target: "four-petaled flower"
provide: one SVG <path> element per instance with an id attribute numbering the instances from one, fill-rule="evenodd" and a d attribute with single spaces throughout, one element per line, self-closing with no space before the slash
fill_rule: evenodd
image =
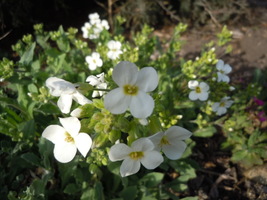
<path id="1" fill-rule="evenodd" d="M 98 67 L 101 67 L 103 64 L 103 62 L 101 58 L 100 59 L 100 54 L 96 52 L 94 52 L 90 55 L 92 56 L 86 56 L 86 58 L 85 59 L 88 64 L 88 66 L 90 70 L 94 70 Z"/>
<path id="2" fill-rule="evenodd" d="M 212 110 L 217 113 L 215 114 L 220 116 L 226 113 L 227 112 L 227 108 L 228 108 L 235 102 L 232 100 L 228 100 L 231 98 L 229 97 L 224 97 L 219 101 L 221 102 L 215 102 L 212 106 Z"/>
<path id="3" fill-rule="evenodd" d="M 105 108 L 114 114 L 120 114 L 125 112 L 129 108 L 131 113 L 135 118 L 139 118 L 143 119 L 146 118 L 152 114 L 154 107 L 154 102 L 153 98 L 146 93 L 153 91 L 157 87 L 158 83 L 158 77 L 157 73 L 155 69 L 151 67 L 144 67 L 139 72 L 137 66 L 133 63 L 126 61 L 121 61 L 113 70 L 112 78 L 119 87 L 113 90 L 106 94 L 104 101 Z"/>
<path id="4" fill-rule="evenodd" d="M 230 79 L 227 75 L 228 74 L 232 71 L 232 69 L 230 65 L 228 64 L 224 64 L 224 61 L 220 60 L 219 59 L 216 65 L 217 71 L 218 69 L 217 76 L 218 76 L 217 79 L 218 82 L 224 82 L 229 83 Z"/>
<path id="5" fill-rule="evenodd" d="M 59 97 L 57 104 L 62 113 L 69 113 L 72 104 L 72 100 L 74 100 L 81 105 L 88 104 L 86 103 L 91 103 L 93 102 L 89 100 L 78 91 L 77 90 L 74 84 L 71 83 L 62 79 L 55 77 L 51 77 L 46 80 L 46 85 L 49 89 L 50 90 L 50 94 L 53 96 Z"/>
<path id="6" fill-rule="evenodd" d="M 95 76 L 93 75 L 88 76 L 86 80 L 90 85 L 94 86 L 98 89 L 106 89 L 107 87 L 107 83 L 104 82 L 104 73 L 102 73 Z M 101 96 L 106 92 L 102 91 L 99 91 L 95 90 L 92 95 L 93 99 L 95 97 Z"/>
<path id="7" fill-rule="evenodd" d="M 195 80 L 192 80 L 188 82 L 188 87 L 193 90 L 189 94 L 189 99 L 194 101 L 198 99 L 202 101 L 206 101 L 208 99 L 209 93 L 209 86 L 208 84 L 204 82 L 200 82 L 199 84 L 199 82 Z"/>
<path id="8" fill-rule="evenodd" d="M 108 58 L 112 59 L 113 60 L 117 59 L 118 57 L 119 59 L 120 54 L 124 53 L 121 50 L 121 43 L 118 41 L 117 41 L 112 40 L 108 42 L 107 45 L 109 50 L 107 54 Z"/>
<path id="9" fill-rule="evenodd" d="M 163 158 L 160 152 L 154 150 L 154 146 L 152 142 L 147 138 L 140 138 L 133 142 L 130 147 L 123 143 L 119 143 L 112 146 L 108 154 L 111 161 L 118 161 L 123 160 L 122 164 L 120 168 L 120 173 L 122 177 L 128 176 L 134 174 L 138 172 L 142 164 L 145 168 L 150 169 L 154 169 L 160 165 L 163 161 Z"/>
<path id="10" fill-rule="evenodd" d="M 163 132 L 159 132 L 149 137 L 148 138 L 153 142 L 155 146 L 155 150 L 161 151 L 162 150 L 163 152 L 169 159 L 174 160 L 178 159 L 181 157 L 185 150 L 187 145 L 186 144 L 183 140 L 188 139 L 192 134 L 191 132 L 181 127 L 177 126 L 171 126 L 167 131 Z"/>
<path id="11" fill-rule="evenodd" d="M 85 157 L 90 149 L 92 144 L 92 141 L 90 136 L 86 133 L 79 133 L 81 126 L 80 121 L 75 117 L 70 117 L 66 118 L 59 118 L 60 122 L 63 126 L 56 125 L 52 125 L 48 126 L 43 132 L 41 136 L 49 140 L 53 143 L 55 144 L 54 149 L 54 155 L 56 159 L 60 162 L 65 163 L 69 162 L 75 157 L 77 150 L 78 149 L 81 154 Z"/>

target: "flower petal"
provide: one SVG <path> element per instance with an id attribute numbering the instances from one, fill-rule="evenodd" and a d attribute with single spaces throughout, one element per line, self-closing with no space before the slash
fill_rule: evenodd
<path id="1" fill-rule="evenodd" d="M 215 113 L 217 111 L 220 105 L 220 103 L 216 102 L 212 105 L 212 109 Z"/>
<path id="2" fill-rule="evenodd" d="M 204 101 L 206 101 L 208 99 L 209 93 L 208 92 L 204 92 L 200 94 L 199 95 L 199 100 Z"/>
<path id="3" fill-rule="evenodd" d="M 198 99 L 199 97 L 198 93 L 194 92 L 196 91 L 191 91 L 189 94 L 189 99 L 193 101 Z"/>
<path id="4" fill-rule="evenodd" d="M 72 95 L 66 94 L 61 94 L 60 98 L 58 99 L 57 104 L 62 113 L 65 113 L 66 114 L 70 112 L 70 110 L 72 103 Z"/>
<path id="5" fill-rule="evenodd" d="M 164 160 L 163 157 L 160 152 L 156 151 L 148 151 L 150 152 L 145 152 L 145 154 L 143 158 L 141 160 L 142 165 L 146 168 L 149 169 L 154 169 L 160 165 L 163 161 Z"/>
<path id="6" fill-rule="evenodd" d="M 74 92 L 72 96 L 73 100 L 75 100 L 78 104 L 83 105 L 92 103 L 92 101 L 88 99 L 83 95 L 79 92 L 77 91 L 75 92 Z"/>
<path id="7" fill-rule="evenodd" d="M 79 122 L 78 118 L 74 117 L 69 117 L 65 118 L 59 118 L 60 122 L 67 132 L 73 137 L 77 136 L 80 130 L 81 126 L 80 121 Z"/>
<path id="8" fill-rule="evenodd" d="M 188 88 L 193 89 L 195 89 L 199 84 L 199 82 L 195 80 L 192 80 L 188 82 Z"/>
<path id="9" fill-rule="evenodd" d="M 175 160 L 180 158 L 184 152 L 186 148 L 187 145 L 183 141 L 179 141 L 175 140 L 176 141 L 168 141 L 171 142 L 169 145 L 164 145 L 162 146 L 162 150 L 167 157 L 172 160 Z"/>
<path id="10" fill-rule="evenodd" d="M 65 134 L 66 130 L 62 127 L 58 125 L 51 125 L 49 126 L 43 131 L 42 136 L 43 137 L 49 140 L 53 143 L 56 144 L 58 142 L 60 142 L 64 140 L 65 138 Z"/>
<path id="11" fill-rule="evenodd" d="M 116 65 L 113 71 L 112 77 L 114 81 L 115 81 L 117 85 L 122 86 L 126 85 L 127 84 L 133 85 L 136 83 L 138 71 L 137 66 L 133 63 L 126 61 L 122 61 Z"/>
<path id="12" fill-rule="evenodd" d="M 77 148 L 84 157 L 86 157 L 86 156 L 90 149 L 92 145 L 92 140 L 90 136 L 88 134 L 84 133 L 80 133 L 73 139 L 75 140 L 75 144 Z"/>
<path id="13" fill-rule="evenodd" d="M 66 163 L 71 161 L 75 156 L 77 151 L 77 149 L 74 143 L 64 142 L 63 142 L 55 145 L 54 150 L 54 155 L 57 160 L 62 163 Z"/>
<path id="14" fill-rule="evenodd" d="M 155 90 L 158 85 L 158 75 L 156 71 L 153 67 L 144 67 L 146 68 L 142 68 L 138 73 L 138 75 L 137 79 L 136 84 L 139 88 L 140 89 L 145 92 L 150 92 L 154 90 Z"/>
<path id="15" fill-rule="evenodd" d="M 123 143 L 118 143 L 120 144 L 116 144 L 111 147 L 109 153 L 108 152 L 109 158 L 112 161 L 117 161 L 125 159 L 132 151 L 132 149 L 130 147 Z"/>
<path id="16" fill-rule="evenodd" d="M 125 112 L 128 108 L 131 101 L 131 96 L 127 95 L 125 95 L 122 88 L 117 88 L 113 90 L 106 94 L 104 101 L 105 108 L 111 112 L 111 113 L 116 114 L 120 114 Z"/>
<path id="17" fill-rule="evenodd" d="M 224 61 L 220 60 L 219 59 L 216 65 L 217 70 L 222 70 L 222 69 L 224 65 Z"/>
<path id="18" fill-rule="evenodd" d="M 132 143 L 132 145 L 131 146 L 134 152 L 135 151 L 140 151 L 144 152 L 146 151 L 150 151 L 154 149 L 154 145 L 152 141 L 147 138 L 140 138 L 136 140 Z"/>
<path id="19" fill-rule="evenodd" d="M 208 84 L 204 82 L 201 82 L 199 85 L 201 89 L 201 90 L 205 92 L 209 90 L 209 88 L 210 88 Z"/>
<path id="20" fill-rule="evenodd" d="M 131 158 L 127 157 L 122 163 L 122 164 L 120 168 L 120 173 L 122 177 L 128 176 L 136 173 L 140 170 L 140 165 L 141 167 L 140 161 L 132 160 Z"/>
<path id="21" fill-rule="evenodd" d="M 138 91 L 138 93 L 136 96 L 132 96 L 132 99 L 130 103 L 130 111 L 132 115 L 136 118 L 141 118 L 141 119 L 149 117 L 152 113 L 154 108 L 154 102 L 153 98 L 149 95 L 142 91 Z"/>
<path id="22" fill-rule="evenodd" d="M 153 135 L 148 137 L 148 139 L 150 139 L 153 143 L 155 147 L 155 150 L 160 151 L 161 149 L 160 142 L 164 134 L 164 132 L 159 132 Z"/>
<path id="23" fill-rule="evenodd" d="M 216 114 L 220 116 L 221 115 L 225 114 L 227 111 L 228 110 L 224 107 L 219 107 L 216 113 Z"/>
<path id="24" fill-rule="evenodd" d="M 228 64 L 227 63 L 224 67 L 224 71 L 226 75 L 227 74 L 231 72 L 232 71 L 232 67 Z"/>
<path id="25" fill-rule="evenodd" d="M 184 140 L 189 138 L 192 134 L 191 132 L 184 128 L 177 126 L 173 126 L 169 128 L 165 133 L 165 134 L 167 137 L 168 141 L 180 140 Z"/>
<path id="26" fill-rule="evenodd" d="M 87 82 L 91 85 L 94 86 L 98 85 L 100 82 L 96 76 L 92 75 L 91 75 L 87 77 L 86 82 Z"/>

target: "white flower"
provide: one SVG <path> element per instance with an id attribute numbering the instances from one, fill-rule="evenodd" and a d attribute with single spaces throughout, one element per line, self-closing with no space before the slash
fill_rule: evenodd
<path id="1" fill-rule="evenodd" d="M 139 118 L 143 119 L 146 118 L 152 114 L 154 107 L 154 102 L 153 98 L 146 93 L 153 91 L 157 87 L 158 83 L 158 77 L 157 73 L 155 69 L 151 67 L 145 67 L 138 71 L 137 66 L 133 63 L 126 61 L 122 61 L 114 68 L 113 72 L 112 77 L 115 82 L 119 87 L 109 92 L 105 97 L 104 102 L 105 108 L 114 114 L 120 114 L 125 112 L 129 108 L 131 113 L 135 118 Z"/>
<path id="2" fill-rule="evenodd" d="M 103 64 L 103 62 L 101 58 L 100 59 L 100 54 L 96 52 L 93 52 L 91 56 L 86 56 L 86 59 L 85 57 L 87 64 L 88 62 L 88 66 L 90 70 L 95 70 L 97 67 L 101 67 Z"/>
<path id="3" fill-rule="evenodd" d="M 102 28 L 103 29 L 109 30 L 109 28 L 110 28 L 107 20 L 102 20 L 100 24 L 100 25 Z"/>
<path id="4" fill-rule="evenodd" d="M 191 132 L 181 127 L 177 126 L 171 126 L 167 131 L 163 132 L 159 132 L 149 137 L 149 139 L 153 142 L 155 146 L 155 150 L 159 150 L 158 151 L 162 150 L 163 152 L 169 159 L 174 160 L 178 159 L 181 157 L 185 150 L 187 145 L 186 144 L 183 140 L 188 139 L 192 134 Z"/>
<path id="5" fill-rule="evenodd" d="M 123 53 L 121 50 L 121 43 L 118 41 L 116 41 L 112 40 L 108 42 L 107 45 L 109 50 L 107 54 L 108 58 L 109 58 L 113 60 L 117 59 L 118 57 L 119 59 L 119 55 Z"/>
<path id="6" fill-rule="evenodd" d="M 104 73 L 102 73 L 95 76 L 93 75 L 88 76 L 86 80 L 90 85 L 94 86 L 98 89 L 107 89 L 107 83 L 104 82 Z M 95 90 L 92 95 L 93 99 L 95 97 L 102 96 L 106 92 L 102 91 L 99 91 Z"/>
<path id="7" fill-rule="evenodd" d="M 100 17 L 98 13 L 92 13 L 91 15 L 90 13 L 88 17 L 90 21 L 90 25 L 91 23 L 92 25 L 101 23 Z"/>
<path id="8" fill-rule="evenodd" d="M 220 102 L 215 102 L 212 106 L 212 110 L 217 113 L 215 114 L 220 116 L 226 113 L 227 112 L 227 108 L 231 107 L 231 105 L 235 102 L 232 100 L 228 100 L 231 98 L 229 97 L 226 97 L 222 98 Z"/>
<path id="9" fill-rule="evenodd" d="M 231 86 L 229 88 L 230 91 L 234 91 L 235 89 L 235 87 Z"/>
<path id="10" fill-rule="evenodd" d="M 81 29 L 83 33 L 83 38 L 89 38 L 89 31 L 92 27 L 93 26 L 89 23 L 87 21 Z"/>
<path id="11" fill-rule="evenodd" d="M 120 168 L 120 173 L 122 177 L 128 176 L 136 173 L 140 170 L 141 164 L 146 168 L 149 169 L 154 169 L 160 165 L 163 161 L 163 158 L 160 152 L 154 150 L 154 146 L 153 144 L 149 139 L 145 138 L 140 138 L 132 143 L 131 147 L 130 147 L 123 143 L 116 144 L 110 148 L 110 150 L 108 154 L 111 161 L 118 161 L 123 160 L 122 164 Z"/>
<path id="12" fill-rule="evenodd" d="M 208 99 L 209 93 L 209 85 L 204 82 L 200 82 L 200 83 L 197 81 L 193 80 L 188 82 L 188 87 L 193 90 L 189 94 L 189 99 L 194 101 L 198 99 L 202 101 L 206 101 Z"/>
<path id="13" fill-rule="evenodd" d="M 216 65 L 217 70 L 218 70 L 217 74 L 218 78 L 217 81 L 220 82 L 224 82 L 229 83 L 230 79 L 230 78 L 226 75 L 232 71 L 232 70 L 231 66 L 228 64 L 224 64 L 224 62 L 222 60 L 218 60 L 217 64 Z"/>
<path id="14" fill-rule="evenodd" d="M 75 87 L 75 85 L 69 82 L 59 78 L 53 77 L 51 77 L 46 80 L 46 85 L 49 89 L 50 90 L 50 94 L 53 96 L 59 97 L 57 104 L 62 113 L 69 113 L 72 104 L 72 100 L 74 100 L 81 105 L 88 104 L 86 103 L 91 103 L 93 102 L 89 100 L 79 92 L 77 90 Z"/>
<path id="15" fill-rule="evenodd" d="M 65 163 L 69 162 L 75 157 L 77 150 L 78 149 L 81 154 L 85 157 L 90 149 L 92 144 L 92 142 L 91 138 L 88 134 L 84 133 L 79 133 L 81 126 L 80 121 L 75 117 L 70 117 L 66 118 L 59 118 L 60 122 L 63 126 L 56 125 L 52 125 L 48 126 L 43 132 L 41 136 L 49 140 L 53 143 L 55 144 L 54 149 L 54 155 L 56 159 L 60 162 Z"/>
<path id="16" fill-rule="evenodd" d="M 98 38 L 100 33 L 102 30 L 99 29 L 99 27 L 95 27 L 97 26 L 91 24 L 87 22 L 86 22 L 82 28 L 81 29 L 83 33 L 83 38 L 96 39 Z"/>

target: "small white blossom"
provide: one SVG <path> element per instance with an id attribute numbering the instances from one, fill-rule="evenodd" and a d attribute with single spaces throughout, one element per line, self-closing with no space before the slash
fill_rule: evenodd
<path id="1" fill-rule="evenodd" d="M 139 118 L 143 119 L 146 118 L 152 114 L 154 107 L 154 102 L 153 98 L 146 93 L 152 91 L 157 88 L 158 82 L 158 77 L 157 73 L 155 69 L 151 67 L 144 67 L 139 72 L 137 66 L 133 63 L 126 61 L 122 61 L 114 68 L 113 72 L 112 77 L 115 82 L 119 87 L 109 92 L 105 97 L 104 102 L 105 108 L 114 114 L 120 114 L 125 112 L 129 108 L 131 113 L 135 118 Z"/>
<path id="2" fill-rule="evenodd" d="M 99 26 L 101 26 L 102 31 L 104 29 L 109 30 L 109 28 L 110 28 L 107 20 L 102 20 Z"/>
<path id="3" fill-rule="evenodd" d="M 86 59 L 85 57 L 87 64 L 88 62 L 88 66 L 90 70 L 94 70 L 98 67 L 102 67 L 103 63 L 102 59 L 100 58 L 100 54 L 96 52 L 94 52 L 90 55 L 92 56 L 86 56 Z"/>
<path id="4" fill-rule="evenodd" d="M 107 54 L 108 58 L 112 59 L 113 60 L 117 59 L 123 52 L 121 50 L 121 43 L 118 41 L 117 41 L 112 40 L 108 42 L 107 45 L 109 50 Z"/>
<path id="5" fill-rule="evenodd" d="M 102 73 L 95 76 L 93 75 L 88 76 L 86 80 L 90 85 L 94 86 L 98 89 L 107 89 L 107 83 L 104 82 L 104 73 Z M 104 91 L 99 91 L 95 90 L 92 95 L 93 99 L 95 97 L 104 96 L 102 95 L 106 92 Z"/>
<path id="6" fill-rule="evenodd" d="M 77 90 L 74 84 L 71 83 L 62 79 L 55 77 L 51 77 L 46 80 L 46 85 L 49 89 L 51 95 L 54 96 L 59 97 L 57 104 L 62 113 L 69 113 L 72 103 L 72 99 L 81 105 L 83 105 L 88 103 L 92 103 L 93 102 L 89 100 L 78 91 Z"/>
<path id="7" fill-rule="evenodd" d="M 192 134 L 191 132 L 181 127 L 177 126 L 171 126 L 167 131 L 163 132 L 159 132 L 149 137 L 150 140 L 154 143 L 155 147 L 156 150 L 160 151 L 162 150 L 163 152 L 169 159 L 174 160 L 178 159 L 181 157 L 185 150 L 187 145 L 186 144 L 183 140 L 188 139 Z"/>
<path id="8" fill-rule="evenodd" d="M 120 168 L 120 173 L 122 177 L 128 176 L 136 173 L 140 170 L 141 164 L 146 168 L 149 169 L 154 169 L 160 165 L 163 161 L 163 158 L 159 151 L 154 150 L 154 146 L 153 144 L 149 139 L 145 138 L 140 138 L 132 143 L 130 147 L 123 143 L 119 143 L 112 146 L 108 154 L 111 161 L 118 161 L 123 160 L 122 164 Z"/>
<path id="9" fill-rule="evenodd" d="M 226 113 L 227 112 L 227 108 L 231 107 L 231 105 L 235 102 L 232 100 L 228 100 L 231 98 L 229 97 L 226 97 L 222 98 L 220 102 L 215 102 L 212 106 L 212 110 L 217 113 L 215 114 L 220 116 Z"/>
<path id="10" fill-rule="evenodd" d="M 98 13 L 92 13 L 91 15 L 90 13 L 88 17 L 90 21 L 90 25 L 91 23 L 92 25 L 101 23 L 100 17 Z"/>
<path id="11" fill-rule="evenodd" d="M 230 79 L 227 75 L 228 74 L 232 71 L 232 69 L 230 65 L 228 64 L 223 64 L 225 63 L 221 60 L 219 60 L 216 65 L 217 71 L 218 69 L 217 76 L 218 76 L 217 81 L 220 82 L 224 82 L 229 83 Z"/>
<path id="12" fill-rule="evenodd" d="M 192 90 L 189 94 L 189 99 L 194 101 L 198 99 L 202 101 L 206 101 L 208 99 L 209 93 L 209 86 L 208 84 L 204 82 L 200 82 L 200 84 L 198 81 L 192 80 L 188 82 L 188 87 Z"/>
<path id="13" fill-rule="evenodd" d="M 63 126 L 56 125 L 52 125 L 48 126 L 43 132 L 41 136 L 49 140 L 53 143 L 55 144 L 54 149 L 54 155 L 56 159 L 60 162 L 65 163 L 70 162 L 75 156 L 78 148 L 78 150 L 85 158 L 92 145 L 92 140 L 90 136 L 86 133 L 79 133 L 81 126 L 80 121 L 75 117 L 69 117 L 67 118 L 59 118 L 60 122 Z"/>
<path id="14" fill-rule="evenodd" d="M 229 88 L 230 91 L 234 91 L 235 89 L 235 87 L 231 86 Z"/>

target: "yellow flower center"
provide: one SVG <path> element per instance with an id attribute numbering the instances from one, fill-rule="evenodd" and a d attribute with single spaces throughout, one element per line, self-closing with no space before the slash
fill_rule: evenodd
<path id="1" fill-rule="evenodd" d="M 65 136 L 65 141 L 70 143 L 74 143 L 74 138 L 67 132 L 65 132 L 66 138 Z"/>
<path id="2" fill-rule="evenodd" d="M 145 154 L 141 151 L 137 152 L 131 152 L 129 155 L 131 159 L 136 160 L 137 160 L 143 157 L 144 155 Z"/>
<path id="3" fill-rule="evenodd" d="M 221 107 L 225 107 L 225 102 L 221 102 L 219 106 Z"/>
<path id="4" fill-rule="evenodd" d="M 133 95 L 131 96 L 136 95 L 137 95 L 138 91 L 138 87 L 134 85 L 124 85 L 123 89 L 124 87 L 124 93 L 127 95 Z"/>
<path id="5" fill-rule="evenodd" d="M 170 144 L 168 140 L 167 139 L 166 135 L 164 136 L 163 136 L 160 142 L 161 147 L 162 146 L 165 145 L 169 145 Z"/>
<path id="6" fill-rule="evenodd" d="M 197 86 L 195 90 L 197 94 L 198 93 L 201 93 L 201 88 Z"/>

